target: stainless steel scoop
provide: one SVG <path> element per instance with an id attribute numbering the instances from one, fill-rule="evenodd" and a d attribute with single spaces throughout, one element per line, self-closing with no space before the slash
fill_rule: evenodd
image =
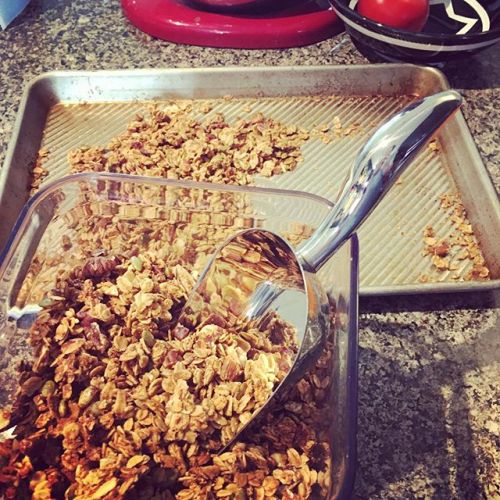
<path id="1" fill-rule="evenodd" d="M 251 422 L 309 369 L 319 356 L 329 331 L 329 306 L 326 294 L 315 275 L 332 254 L 349 238 L 371 212 L 414 157 L 446 120 L 460 107 L 461 97 L 456 91 L 445 91 L 412 103 L 381 126 L 370 138 L 356 157 L 350 178 L 332 211 L 296 253 L 284 239 L 269 231 L 258 229 L 245 230 L 231 237 L 217 250 L 198 281 L 183 310 L 177 328 L 191 327 L 195 324 L 226 323 L 247 321 L 253 327 L 270 332 L 270 341 L 278 345 L 284 336 L 284 330 L 276 320 L 276 316 L 294 326 L 299 347 L 291 369 L 262 408 L 254 413 L 252 419 L 238 430 L 224 448 L 228 447 Z"/>

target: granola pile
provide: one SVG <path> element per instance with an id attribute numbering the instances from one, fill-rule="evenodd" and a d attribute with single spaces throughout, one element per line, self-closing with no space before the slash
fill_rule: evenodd
<path id="1" fill-rule="evenodd" d="M 0 496 L 7 498 L 137 499 L 272 498 L 299 499 L 328 497 L 331 479 L 331 409 L 332 337 L 313 370 L 297 383 L 276 407 L 247 429 L 240 440 L 220 455 L 219 450 L 258 410 L 288 371 L 297 351 L 294 329 L 275 316 L 258 325 L 242 321 L 232 312 L 233 300 L 248 283 L 232 284 L 221 296 L 211 293 L 216 312 L 189 324 L 177 322 L 197 277 L 217 245 L 240 228 L 253 227 L 256 222 L 244 216 L 246 200 L 214 193 L 178 193 L 170 201 L 168 213 L 143 216 L 135 205 L 115 213 L 107 200 L 104 207 L 82 205 L 64 222 L 70 230 L 62 236 L 63 255 L 52 252 L 50 234 L 42 244 L 18 296 L 44 306 L 28 333 L 34 361 L 22 361 L 15 380 L 6 380 L 7 371 L 0 372 L 0 383 L 21 386 L 12 410 L 0 412 L 0 429 L 16 428 L 0 445 Z M 73 171 L 107 171 L 242 184 L 251 183 L 253 174 L 274 175 L 296 168 L 307 133 L 259 116 L 230 125 L 218 114 L 200 123 L 190 115 L 184 105 L 172 105 L 161 109 L 153 108 L 149 118 L 140 117 L 105 148 L 81 148 L 68 156 Z M 299 242 L 310 234 L 310 228 L 298 227 L 288 235 L 291 242 Z M 233 257 L 250 264 L 263 256 L 252 252 L 239 256 L 237 249 Z M 169 197 L 172 193 L 163 187 L 150 196 Z M 131 191 L 125 195 L 143 199 L 149 193 Z M 203 207 L 186 218 L 186 208 Z M 110 186 L 103 186 L 103 193 L 110 193 Z"/>
<path id="2" fill-rule="evenodd" d="M 20 390 L 12 415 L 3 414 L 3 427 L 16 424 L 16 439 L 9 439 L 0 444 L 0 493 L 7 498 L 109 498 L 302 498 L 326 496 L 329 485 L 330 452 L 327 437 L 328 390 L 331 366 L 328 349 L 318 363 L 316 370 L 297 384 L 285 402 L 227 452 L 219 456 L 216 452 L 265 400 L 288 369 L 296 349 L 294 330 L 275 318 L 260 329 L 219 316 L 211 316 L 191 331 L 177 325 L 177 317 L 194 283 L 188 266 L 166 264 L 167 247 L 123 258 L 108 255 L 88 258 L 85 264 L 60 275 L 51 296 L 53 301 L 41 312 L 30 330 L 30 341 L 35 354 L 34 362 L 21 365 Z"/>
<path id="3" fill-rule="evenodd" d="M 97 171 L 146 175 L 171 179 L 187 179 L 220 183 L 246 185 L 252 183 L 252 177 L 257 174 L 267 177 L 294 170 L 302 158 L 301 147 L 309 137 L 308 133 L 294 125 L 285 125 L 258 113 L 250 119 L 240 119 L 231 125 L 220 112 L 212 115 L 203 120 L 196 120 L 192 103 L 173 103 L 160 107 L 151 106 L 148 117 L 139 115 L 128 126 L 127 131 L 113 139 L 106 147 L 84 147 L 70 152 L 68 157 L 72 172 Z M 205 114 L 210 109 L 204 109 Z"/>
<path id="4" fill-rule="evenodd" d="M 260 326 L 238 323 L 225 300 L 231 301 L 240 286 L 229 288 L 218 313 L 188 328 L 178 325 L 178 317 L 198 275 L 216 246 L 238 228 L 253 227 L 255 221 L 237 214 L 245 213 L 245 199 L 220 197 L 211 192 L 193 199 L 181 192 L 167 215 L 143 219 L 133 206 L 130 213 L 103 215 L 99 206 L 91 206 L 97 217 L 80 208 L 66 222 L 73 232 L 66 232 L 60 241 L 63 252 L 53 252 L 53 239 L 48 235 L 47 253 L 35 261 L 20 293 L 45 307 L 28 333 L 35 361 L 21 363 L 18 379 L 21 388 L 11 413 L 2 413 L 2 429 L 15 425 L 15 436 L 0 443 L 0 494 L 7 498 L 145 498 L 295 498 L 327 498 L 330 487 L 331 471 L 330 426 L 331 342 L 314 370 L 296 384 L 283 401 L 246 431 L 242 439 L 220 456 L 217 452 L 265 401 L 289 368 L 296 352 L 295 331 L 275 317 Z M 310 229 L 298 225 L 289 240 L 298 242 L 309 234 Z M 186 219 L 183 207 L 193 203 L 211 212 L 194 212 Z M 251 263 L 262 257 L 253 252 L 240 256 L 234 248 L 234 257 Z"/>

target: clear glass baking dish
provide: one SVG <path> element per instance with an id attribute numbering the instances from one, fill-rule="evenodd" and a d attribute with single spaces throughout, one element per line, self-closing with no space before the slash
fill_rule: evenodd
<path id="1" fill-rule="evenodd" d="M 275 231 L 294 244 L 308 236 L 333 206 L 327 200 L 306 193 L 263 188 L 220 185 L 115 174 L 85 173 L 66 177 L 47 186 L 30 199 L 23 209 L 0 258 L 0 408 L 8 410 L 17 389 L 16 366 L 21 361 L 30 360 L 30 347 L 27 340 L 29 327 L 48 301 L 54 300 L 51 294 L 58 271 L 83 264 L 84 255 L 98 255 L 107 244 L 115 252 L 126 252 L 128 243 L 137 246 L 137 238 L 132 238 L 139 228 L 149 238 L 156 230 L 160 238 L 177 224 L 206 225 L 215 228 L 213 244 L 220 243 L 237 228 L 260 227 Z M 331 482 L 328 498 L 347 498 L 352 490 L 356 460 L 358 251 L 357 237 L 353 236 L 320 271 L 319 278 L 327 291 L 335 312 L 331 383 L 328 392 L 328 403 L 331 407 L 328 431 L 332 453 Z M 108 232 L 106 243 L 99 232 L 104 226 Z M 85 238 L 80 238 L 77 233 L 87 227 Z M 196 261 L 195 268 L 204 265 L 202 260 Z"/>

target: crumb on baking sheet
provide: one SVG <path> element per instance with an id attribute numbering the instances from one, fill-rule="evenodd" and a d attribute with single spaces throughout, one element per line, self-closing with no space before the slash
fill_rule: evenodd
<path id="1" fill-rule="evenodd" d="M 441 148 L 437 139 L 433 139 L 435 140 L 430 141 L 428 145 L 428 149 L 433 152 L 439 152 Z"/>
<path id="2" fill-rule="evenodd" d="M 444 193 L 439 198 L 439 208 L 447 213 L 453 228 L 451 233 L 444 238 L 438 239 L 434 230 L 430 225 L 424 229 L 423 238 L 424 249 L 422 254 L 430 257 L 432 267 L 439 272 L 465 269 L 463 276 L 459 273 L 452 274 L 452 280 L 458 280 L 457 276 L 462 277 L 464 281 L 483 280 L 490 280 L 490 272 L 487 266 L 477 239 L 474 234 L 472 226 L 467 217 L 466 209 L 457 193 Z"/>
<path id="3" fill-rule="evenodd" d="M 49 152 L 47 148 L 41 148 L 38 153 L 34 166 L 32 170 L 29 195 L 31 196 L 37 192 L 41 184 L 48 174 L 48 170 L 45 168 L 44 163 L 47 159 L 49 155 Z"/>
<path id="4" fill-rule="evenodd" d="M 315 126 L 311 129 L 310 134 L 311 138 L 319 140 L 326 144 L 328 144 L 335 140 L 339 140 L 346 137 L 354 137 L 363 133 L 364 133 L 364 128 L 359 123 L 355 122 L 343 126 L 339 117 L 335 116 L 333 119 L 331 124 L 325 123 Z"/>

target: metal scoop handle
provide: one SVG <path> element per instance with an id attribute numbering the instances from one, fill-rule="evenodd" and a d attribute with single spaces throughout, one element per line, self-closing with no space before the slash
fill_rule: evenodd
<path id="1" fill-rule="evenodd" d="M 379 202 L 422 147 L 448 118 L 461 106 L 462 99 L 459 93 L 450 90 L 435 94 L 413 103 L 390 119 L 373 134 L 357 156 L 349 179 L 335 206 L 311 237 L 297 252 L 305 271 L 316 272 L 328 259 L 358 228 Z"/>

